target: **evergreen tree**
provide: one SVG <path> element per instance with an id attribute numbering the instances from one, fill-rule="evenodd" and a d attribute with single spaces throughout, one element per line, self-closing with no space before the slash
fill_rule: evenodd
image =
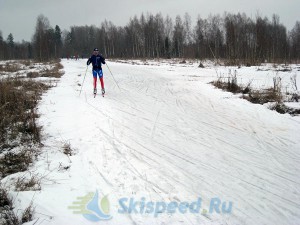
<path id="1" fill-rule="evenodd" d="M 62 47 L 62 33 L 60 28 L 57 24 L 55 27 L 54 35 L 54 39 L 55 53 L 55 58 L 57 58 L 61 57 Z"/>
<path id="2" fill-rule="evenodd" d="M 13 33 L 10 33 L 7 38 L 8 47 L 8 51 L 9 59 L 15 58 L 14 57 L 14 48 L 15 44 L 14 42 L 14 38 L 12 34 Z"/>

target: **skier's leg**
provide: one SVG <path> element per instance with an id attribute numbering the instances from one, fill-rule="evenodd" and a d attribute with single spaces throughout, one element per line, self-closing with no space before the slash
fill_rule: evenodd
<path id="1" fill-rule="evenodd" d="M 101 69 L 99 72 L 99 78 L 101 85 L 102 90 L 102 94 L 106 93 L 105 92 L 104 83 L 103 75 L 103 71 Z"/>
<path id="2" fill-rule="evenodd" d="M 94 91 L 94 95 L 97 91 L 97 71 L 95 70 L 93 70 L 93 81 Z"/>
<path id="3" fill-rule="evenodd" d="M 95 90 L 97 86 L 97 77 L 92 78 L 94 79 L 94 86 L 93 84 Z"/>

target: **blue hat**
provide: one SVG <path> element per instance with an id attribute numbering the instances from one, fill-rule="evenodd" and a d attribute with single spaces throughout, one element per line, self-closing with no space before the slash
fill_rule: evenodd
<path id="1" fill-rule="evenodd" d="M 94 51 L 99 51 L 98 48 L 94 48 Z"/>

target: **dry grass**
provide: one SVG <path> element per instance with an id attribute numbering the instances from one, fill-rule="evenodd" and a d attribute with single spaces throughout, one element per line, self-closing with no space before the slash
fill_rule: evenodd
<path id="1" fill-rule="evenodd" d="M 20 224 L 18 218 L 13 211 L 13 203 L 12 199 L 9 196 L 7 191 L 1 186 L 0 187 L 0 225 L 16 225 Z"/>
<path id="2" fill-rule="evenodd" d="M 1 185 L 0 188 L 0 209 L 4 210 L 2 209 L 5 208 L 10 210 L 13 209 L 13 205 L 12 200 L 8 195 L 8 193 Z"/>
<path id="3" fill-rule="evenodd" d="M 35 210 L 32 204 L 32 202 L 24 211 L 22 214 L 21 219 L 21 224 L 32 221 L 33 219 L 33 217 Z"/>
<path id="4" fill-rule="evenodd" d="M 290 115 L 295 116 L 300 114 L 300 109 L 297 109 L 291 108 L 282 103 L 277 103 L 271 107 L 269 108 L 272 110 L 274 110 L 281 114 L 289 113 Z"/>
<path id="5" fill-rule="evenodd" d="M 36 175 L 32 175 L 30 178 L 24 177 L 19 177 L 16 182 L 15 185 L 15 190 L 18 191 L 37 191 L 41 190 L 41 185 L 40 180 Z"/>
<path id="6" fill-rule="evenodd" d="M 38 81 L 32 79 L 12 78 L 7 78 L 5 79 L 0 79 L 0 154 L 6 152 L 5 154 L 0 155 L 0 175 L 3 177 L 16 172 L 25 170 L 30 162 L 27 156 L 32 150 L 25 150 L 18 153 L 11 150 L 19 146 L 28 146 L 28 149 L 32 149 L 32 145 L 41 143 L 41 128 L 37 123 L 37 119 L 39 116 L 37 112 L 36 107 L 41 97 L 42 93 L 46 91 L 50 86 Z M 18 61 L 14 62 L 9 62 L 5 64 L 6 71 L 18 71 L 21 65 L 31 66 L 31 61 Z M 50 62 L 49 65 L 55 65 L 51 71 L 51 74 L 56 77 L 58 73 L 61 75 L 60 69 L 63 67 L 58 61 L 54 62 Z M 29 78 L 31 76 L 35 77 L 39 74 L 35 73 L 28 74 Z M 29 158 L 33 155 L 31 154 Z"/>
<path id="7" fill-rule="evenodd" d="M 24 223 L 29 222 L 33 220 L 34 208 L 31 201 L 28 207 L 24 210 L 20 217 L 21 219 L 17 216 L 13 210 L 13 202 L 12 198 L 9 197 L 8 193 L 4 188 L 0 186 L 0 225 L 20 225 Z"/>
<path id="8" fill-rule="evenodd" d="M 258 104 L 264 104 L 270 102 L 282 103 L 283 99 L 282 91 L 281 93 L 282 87 L 281 78 L 276 76 L 276 77 L 273 78 L 273 87 L 271 88 L 253 91 L 250 91 L 248 96 L 244 96 L 244 98 L 253 103 Z"/>
<path id="9" fill-rule="evenodd" d="M 7 62 L 3 65 L 0 65 L 0 72 L 13 72 L 11 73 L 21 70 L 21 68 L 20 64 L 19 64 L 12 62 Z"/>
<path id="10" fill-rule="evenodd" d="M 59 60 L 55 61 L 53 61 L 45 63 L 43 64 L 54 64 L 55 66 L 51 69 L 47 69 L 43 71 L 40 75 L 42 77 L 49 77 L 60 78 L 64 73 L 65 72 L 61 71 L 63 68 L 63 67 Z"/>
<path id="11" fill-rule="evenodd" d="M 217 80 L 212 82 L 211 83 L 216 87 L 223 90 L 234 93 L 243 93 L 245 92 L 245 88 L 242 87 L 237 84 L 237 73 L 236 71 L 232 74 L 230 70 L 229 73 L 228 77 L 219 76 Z M 249 88 L 248 85 L 247 88 Z"/>
<path id="12" fill-rule="evenodd" d="M 255 104 L 264 104 L 270 102 L 282 102 L 282 96 L 281 92 L 273 89 L 274 88 L 270 88 L 268 89 L 260 90 L 250 91 L 248 96 L 243 96 L 243 98 Z"/>
<path id="13" fill-rule="evenodd" d="M 36 107 L 41 95 L 44 91 L 48 89 L 48 86 L 42 83 L 33 81 L 34 80 L 25 81 L 18 78 L 12 79 L 5 79 L 0 81 L 0 106 L 1 104 L 0 113 L 0 148 L 4 149 L 13 147 L 17 144 L 23 144 L 29 141 L 40 142 L 40 134 L 41 128 L 37 125 L 36 120 L 39 117 L 36 111 Z"/>
<path id="14" fill-rule="evenodd" d="M 41 145 L 41 128 L 37 122 L 38 114 L 36 108 L 41 96 L 50 86 L 43 83 L 29 78 L 37 78 L 47 73 L 47 77 L 55 77 L 59 78 L 63 73 L 61 72 L 62 66 L 59 61 L 46 63 L 50 65 L 52 69 L 47 69 L 41 72 L 29 72 L 26 79 L 20 78 L 12 78 L 0 79 L 0 180 L 8 175 L 20 172 L 26 171 L 40 151 L 38 145 Z M 19 217 L 14 213 L 13 206 L 13 202 L 9 197 L 7 191 L 0 187 L 0 225 L 19 225 L 33 220 L 34 209 L 31 203 L 23 212 Z M 28 178 L 20 177 L 15 181 L 15 191 L 36 191 L 41 189 L 40 179 L 33 175 Z M 15 62 L 8 62 L 4 65 L 0 65 L 0 71 L 11 73 L 20 71 L 28 68 L 33 69 L 35 68 L 32 61 L 17 61 Z M 66 153 L 71 154 L 71 149 L 65 149 Z"/>
<path id="15" fill-rule="evenodd" d="M 282 92 L 282 82 L 281 78 L 277 76 L 273 78 L 273 87 L 267 88 L 269 89 L 253 90 L 251 88 L 251 81 L 246 86 L 238 85 L 237 83 L 236 72 L 232 75 L 229 71 L 229 77 L 223 77 L 219 76 L 217 80 L 210 83 L 216 87 L 223 90 L 234 93 L 241 93 L 244 95 L 241 97 L 255 104 L 275 103 L 270 109 L 276 111 L 281 114 L 288 113 L 294 116 L 300 114 L 300 109 L 294 109 L 286 106 L 283 102 L 287 97 L 291 96 L 289 101 L 294 101 L 298 102 L 300 97 L 297 93 L 290 94 L 286 93 L 285 96 Z M 296 79 L 296 75 L 291 78 L 291 82 L 294 89 L 296 93 L 298 90 Z"/>
<path id="16" fill-rule="evenodd" d="M 67 143 L 67 142 L 63 144 L 63 153 L 68 156 L 72 156 L 74 151 L 71 147 L 70 143 Z"/>
<path id="17" fill-rule="evenodd" d="M 33 159 L 36 154 L 35 150 L 24 150 L 17 153 L 13 153 L 12 151 L 9 151 L 3 155 L 0 159 L 0 178 L 3 178 L 11 174 L 13 174 L 19 172 L 26 171 L 31 163 Z"/>
<path id="18" fill-rule="evenodd" d="M 37 71 L 27 73 L 27 77 L 30 78 L 45 77 L 49 77 L 60 78 L 63 74 L 64 72 L 62 71 L 63 67 L 59 60 L 52 60 L 54 61 L 47 62 L 43 62 L 42 65 L 45 65 L 45 68 L 41 71 L 37 72 Z M 21 72 L 22 70 L 33 69 L 36 67 L 34 66 L 36 63 L 41 64 L 40 61 L 39 63 L 34 61 L 26 60 L 22 60 L 24 61 L 9 61 L 2 65 L 0 65 L 0 73 L 3 72 L 10 73 Z M 52 68 L 51 69 L 47 68 L 46 67 L 47 66 L 51 66 Z"/>
<path id="19" fill-rule="evenodd" d="M 216 87 L 223 90 L 237 94 L 237 93 L 241 93 L 243 94 L 243 98 L 246 99 L 251 102 L 257 104 L 264 104 L 268 102 L 282 102 L 283 98 L 283 96 L 281 92 L 282 87 L 281 78 L 277 76 L 273 78 L 273 87 L 268 89 L 257 90 L 253 90 L 251 89 L 251 85 L 252 81 L 251 81 L 245 86 L 239 85 L 237 82 L 237 74 L 236 69 L 232 75 L 232 73 L 230 69 L 229 72 L 228 77 L 225 77 L 219 76 L 217 80 L 212 82 L 211 83 Z"/>
<path id="20" fill-rule="evenodd" d="M 8 78 L 0 80 L 0 119 L 1 117 L 0 126 L 0 149 L 16 145 L 14 143 L 16 139 L 21 138 L 22 143 L 21 144 L 27 140 L 31 140 L 36 142 L 40 142 L 40 128 L 36 122 L 36 118 L 38 118 L 38 114 L 36 112 L 36 106 L 40 98 L 41 94 L 49 88 L 49 86 L 41 82 L 33 80 L 25 80 L 21 78 Z M 63 74 L 60 70 L 63 67 L 60 63 L 56 63 L 53 69 L 49 70 L 48 76 L 59 77 Z M 33 78 L 41 76 L 41 74 L 37 72 L 29 72 L 26 77 Z"/>
<path id="21" fill-rule="evenodd" d="M 28 78 L 35 78 L 40 77 L 40 74 L 37 72 L 28 72 L 27 75 Z"/>

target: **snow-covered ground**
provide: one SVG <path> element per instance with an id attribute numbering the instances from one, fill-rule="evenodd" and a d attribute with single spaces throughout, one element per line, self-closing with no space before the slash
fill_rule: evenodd
<path id="1" fill-rule="evenodd" d="M 216 79 L 216 73 L 228 73 L 228 68 L 211 66 L 204 69 L 198 68 L 198 64 L 171 64 L 153 62 L 151 66 L 138 63 L 107 62 L 120 88 L 116 85 L 106 66 L 104 66 L 106 93 L 104 98 L 99 94 L 95 99 L 92 94 L 92 75 L 89 67 L 80 98 L 79 91 L 86 68 L 86 60 L 72 61 L 62 60 L 65 73 L 57 85 L 45 94 L 39 106 L 40 117 L 39 122 L 44 128 L 44 149 L 31 170 L 31 174 L 37 174 L 41 179 L 42 190 L 38 192 L 27 192 L 13 193 L 19 208 L 24 208 L 32 201 L 36 208 L 35 221 L 27 224 L 79 225 L 96 223 L 91 220 L 101 219 L 97 224 L 251 224 L 300 224 L 300 118 L 287 115 L 281 115 L 261 105 L 255 105 L 213 87 L 208 82 Z M 272 71 L 257 71 L 256 67 L 238 69 L 238 74 L 245 83 L 254 78 L 266 83 L 273 79 L 265 79 Z M 62 147 L 66 142 L 70 144 L 74 152 L 71 157 L 64 154 Z M 76 206 L 80 205 L 82 199 L 83 212 L 74 213 Z M 299 73 L 296 65 L 289 76 Z M 90 200 L 95 196 L 97 205 L 92 205 Z M 126 207 L 132 206 L 132 211 L 124 213 Z M 8 184 L 11 177 L 6 177 Z"/>

